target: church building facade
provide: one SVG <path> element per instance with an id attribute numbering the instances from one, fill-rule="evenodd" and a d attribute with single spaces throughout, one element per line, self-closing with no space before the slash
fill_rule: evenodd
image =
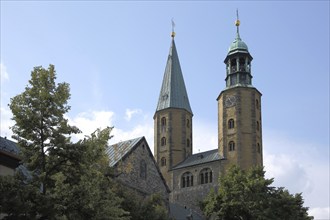
<path id="1" fill-rule="evenodd" d="M 263 160 L 261 106 L 261 94 L 252 84 L 252 73 L 251 68 L 252 58 L 247 46 L 240 37 L 239 28 L 240 22 L 237 18 L 235 25 L 237 29 L 235 39 L 230 46 L 228 53 L 224 61 L 225 65 L 225 77 L 226 87 L 220 93 L 217 99 L 218 105 L 218 149 L 193 154 L 193 113 L 189 101 L 175 43 L 175 33 L 172 31 L 172 39 L 160 93 L 154 119 L 154 156 L 157 164 L 170 190 L 170 202 L 199 211 L 198 204 L 209 192 L 212 188 L 217 190 L 219 177 L 225 174 L 227 169 L 232 165 L 236 165 L 243 169 L 247 169 L 254 166 L 263 166 Z"/>

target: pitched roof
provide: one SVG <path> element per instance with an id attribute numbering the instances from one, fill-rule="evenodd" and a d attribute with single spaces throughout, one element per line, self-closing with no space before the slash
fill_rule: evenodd
<path id="1" fill-rule="evenodd" d="M 18 144 L 6 138 L 0 137 L 0 164 L 13 169 L 18 168 L 18 170 L 21 170 L 25 176 L 29 177 L 29 176 L 25 167 L 24 166 L 19 164 L 20 160 L 21 162 L 21 158 L 19 155 L 20 150 Z"/>
<path id="2" fill-rule="evenodd" d="M 108 155 L 110 160 L 109 164 L 111 167 L 115 165 L 124 157 L 138 144 L 144 137 L 141 137 L 121 142 L 111 145 L 106 148 L 106 152 Z"/>
<path id="3" fill-rule="evenodd" d="M 8 153 L 10 153 L 14 155 L 18 155 L 19 151 L 19 149 L 16 143 L 12 141 L 7 139 L 7 138 L 0 137 L 0 150 L 4 151 Z"/>
<path id="4" fill-rule="evenodd" d="M 202 164 L 219 160 L 223 159 L 223 157 L 221 157 L 218 151 L 218 149 L 213 149 L 215 150 L 212 150 L 200 153 L 194 154 L 185 159 L 185 160 L 174 167 L 171 169 L 178 169 L 196 165 Z"/>
<path id="5" fill-rule="evenodd" d="M 106 152 L 108 155 L 110 160 L 109 164 L 111 167 L 116 165 L 119 161 L 125 159 L 130 153 L 134 151 L 137 146 L 143 141 L 147 144 L 146 149 L 148 150 L 150 158 L 151 158 L 156 168 L 158 173 L 164 184 L 168 193 L 170 191 L 162 174 L 161 173 L 147 142 L 144 136 L 142 137 L 141 137 L 124 141 L 106 147 Z"/>
<path id="6" fill-rule="evenodd" d="M 168 57 L 164 75 L 161 89 L 158 102 L 157 108 L 156 112 L 167 108 L 177 108 L 184 109 L 191 113 L 192 113 L 184 81 L 177 52 L 174 40 L 172 37 L 172 41 Z"/>

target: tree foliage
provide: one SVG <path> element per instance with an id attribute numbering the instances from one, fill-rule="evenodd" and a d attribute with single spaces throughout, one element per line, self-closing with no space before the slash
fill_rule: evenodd
<path id="1" fill-rule="evenodd" d="M 162 201 L 160 194 L 153 194 L 146 197 L 140 193 L 128 187 L 122 185 L 118 183 L 115 188 L 115 192 L 123 199 L 122 205 L 123 209 L 129 212 L 132 220 L 143 220 L 147 219 L 158 220 L 168 220 L 168 209 L 167 209 L 164 201 Z"/>
<path id="2" fill-rule="evenodd" d="M 266 220 L 270 219 L 279 220 L 309 220 L 314 218 L 307 215 L 308 208 L 303 207 L 303 199 L 301 194 L 292 195 L 285 189 L 281 187 L 280 188 L 272 187 L 273 179 L 265 179 L 265 172 L 262 167 L 256 167 L 247 171 L 243 171 L 234 165 L 226 175 L 220 178 L 220 186 L 218 192 L 212 191 L 204 201 L 202 202 L 201 207 L 205 215 L 210 218 L 224 220 Z"/>
<path id="3" fill-rule="evenodd" d="M 20 172 L 17 172 L 15 177 L 11 176 L 0 176 L 0 213 L 6 213 L 8 216 L 5 217 L 5 219 L 26 219 L 29 217 L 36 216 L 37 213 L 33 204 L 32 199 L 37 198 L 38 190 L 31 184 L 26 184 L 24 181 L 26 177 Z"/>
<path id="4" fill-rule="evenodd" d="M 14 136 L 21 148 L 24 165 L 30 170 L 34 180 L 39 182 L 42 186 L 42 194 L 46 195 L 48 187 L 51 183 L 50 176 L 58 171 L 60 165 L 66 162 L 68 158 L 63 158 L 68 145 L 70 145 L 70 139 L 68 135 L 79 133 L 79 129 L 68 124 L 68 120 L 64 118 L 64 114 L 70 110 L 70 106 L 67 105 L 67 102 L 70 97 L 69 88 L 69 84 L 63 83 L 55 84 L 56 75 L 54 66 L 51 64 L 47 70 L 41 67 L 35 67 L 31 74 L 31 78 L 23 93 L 16 96 L 11 99 L 10 108 L 13 114 L 13 119 L 16 122 L 12 129 Z M 61 156 L 59 159 L 56 155 Z"/>
<path id="5" fill-rule="evenodd" d="M 31 74 L 31 78 L 24 92 L 12 98 L 10 105 L 15 123 L 12 129 L 21 149 L 22 162 L 29 172 L 19 172 L 13 177 L 0 177 L 1 213 L 7 213 L 6 219 L 128 219 L 128 213 L 119 206 L 122 201 L 112 190 L 113 182 L 106 174 L 110 171 L 108 165 L 108 158 L 105 153 L 105 148 L 110 136 L 111 128 L 99 129 L 83 140 L 76 143 L 71 142 L 70 135 L 80 132 L 78 128 L 70 125 L 64 115 L 71 109 L 67 102 L 70 96 L 68 83 L 55 83 L 56 75 L 54 66 L 50 65 L 48 69 L 40 67 L 35 67 Z"/>
<path id="6" fill-rule="evenodd" d="M 56 214 L 56 219 L 128 219 L 128 213 L 121 208 L 122 199 L 117 196 L 113 191 L 113 180 L 107 175 L 111 170 L 108 165 L 108 158 L 104 152 L 111 128 L 102 130 L 98 130 L 89 137 L 79 142 L 72 147 L 72 156 L 63 167 L 60 172 L 53 175 L 54 184 L 51 195 L 54 195 Z"/>

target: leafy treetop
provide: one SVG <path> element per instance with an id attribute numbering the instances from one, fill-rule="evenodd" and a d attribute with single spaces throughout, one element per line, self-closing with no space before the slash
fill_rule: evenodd
<path id="1" fill-rule="evenodd" d="M 205 200 L 201 204 L 201 208 L 206 216 L 222 220 L 266 220 L 270 219 L 281 220 L 310 220 L 314 218 L 307 215 L 308 208 L 303 207 L 303 197 L 299 194 L 291 195 L 288 191 L 281 187 L 280 188 L 272 187 L 273 179 L 265 179 L 265 172 L 262 167 L 256 167 L 246 171 L 241 170 L 236 165 L 230 168 L 227 174 L 220 178 L 220 186 L 218 192 L 211 191 Z"/>

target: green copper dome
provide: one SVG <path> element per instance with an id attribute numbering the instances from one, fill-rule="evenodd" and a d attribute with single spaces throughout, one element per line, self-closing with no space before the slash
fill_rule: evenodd
<path id="1" fill-rule="evenodd" d="M 236 38 L 235 39 L 231 44 L 229 48 L 228 55 L 230 55 L 237 52 L 249 53 L 247 45 L 244 43 L 240 37 L 239 31 L 240 21 L 238 18 L 238 10 L 237 12 L 237 19 L 235 23 L 235 25 L 237 28 Z"/>
<path id="2" fill-rule="evenodd" d="M 244 51 L 248 52 L 248 48 L 246 44 L 243 42 L 239 36 L 237 36 L 235 40 L 232 43 L 229 48 L 229 52 L 228 50 L 229 53 L 233 52 L 237 50 L 246 50 Z"/>

